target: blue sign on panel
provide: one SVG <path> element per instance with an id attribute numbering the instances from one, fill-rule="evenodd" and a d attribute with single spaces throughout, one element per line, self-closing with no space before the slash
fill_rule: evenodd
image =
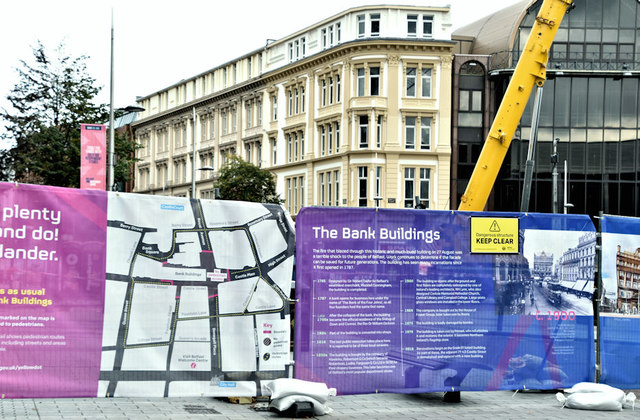
<path id="1" fill-rule="evenodd" d="M 165 204 L 161 204 L 161 209 L 164 210 L 180 211 L 184 211 L 185 207 L 183 205 Z"/>

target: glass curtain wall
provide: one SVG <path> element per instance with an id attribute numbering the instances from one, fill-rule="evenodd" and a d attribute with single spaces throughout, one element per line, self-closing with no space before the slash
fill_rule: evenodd
<path id="1" fill-rule="evenodd" d="M 639 3 L 635 0 L 575 0 L 576 7 L 563 21 L 553 46 L 544 88 L 535 158 L 535 167 L 529 211 L 552 212 L 552 168 L 551 159 L 553 139 L 558 138 L 559 204 L 561 213 L 563 200 L 564 161 L 567 161 L 568 188 L 567 201 L 573 204 L 572 213 L 585 213 L 595 217 L 600 212 L 640 217 L 640 143 L 638 129 L 638 121 L 640 94 L 637 46 L 640 39 L 640 22 Z M 494 209 L 502 211 L 519 210 L 532 115 L 533 93 L 516 136 L 520 139 L 513 141 L 495 187 Z M 524 20 L 519 30 L 516 45 L 522 47 L 541 2 L 537 2 Z M 500 76 L 491 80 L 497 98 L 502 98 L 509 76 Z"/>

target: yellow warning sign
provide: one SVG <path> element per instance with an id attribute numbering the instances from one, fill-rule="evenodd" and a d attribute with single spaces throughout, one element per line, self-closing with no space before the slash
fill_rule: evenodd
<path id="1" fill-rule="evenodd" d="M 471 253 L 498 253 L 517 254 L 519 250 L 518 232 L 519 228 L 519 218 L 514 218 L 471 217 Z"/>

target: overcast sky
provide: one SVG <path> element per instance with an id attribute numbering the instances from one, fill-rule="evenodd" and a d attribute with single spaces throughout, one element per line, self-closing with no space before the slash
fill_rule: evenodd
<path id="1" fill-rule="evenodd" d="M 374 4 L 412 4 L 430 6 L 452 5 L 453 30 L 520 0 L 326 0 L 316 1 L 286 0 L 250 0 L 241 2 L 213 0 L 184 0 L 178 1 L 150 0 L 1 0 L 0 8 L 0 107 L 7 108 L 6 96 L 17 81 L 16 68 L 21 60 L 30 60 L 32 56 L 31 48 L 39 39 L 51 52 L 63 41 L 66 46 L 66 52 L 73 57 L 88 55 L 88 72 L 102 88 L 98 102 L 109 103 L 109 95 L 111 12 L 114 17 L 114 107 L 122 107 L 134 104 L 136 96 L 145 96 L 263 46 L 268 38 L 278 39 L 351 7 Z"/>

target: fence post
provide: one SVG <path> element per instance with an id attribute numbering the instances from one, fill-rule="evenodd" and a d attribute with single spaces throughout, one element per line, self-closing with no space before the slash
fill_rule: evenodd
<path id="1" fill-rule="evenodd" d="M 595 369 L 595 382 L 599 384 L 602 372 L 601 359 L 601 352 L 600 345 L 601 341 L 600 336 L 600 310 L 602 294 L 602 229 L 601 222 L 603 214 L 600 210 L 598 218 L 598 228 L 596 234 L 596 274 L 595 279 L 596 285 L 594 293 L 594 312 L 595 334 L 595 356 L 596 360 Z"/>

